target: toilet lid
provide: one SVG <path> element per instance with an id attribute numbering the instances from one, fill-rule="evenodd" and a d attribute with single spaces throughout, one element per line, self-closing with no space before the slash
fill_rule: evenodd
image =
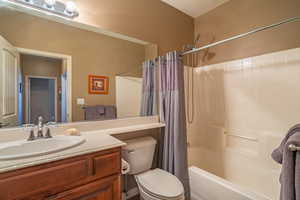
<path id="1" fill-rule="evenodd" d="M 184 189 L 182 184 L 178 179 L 178 178 L 171 174 L 163 170 L 159 169 L 153 169 L 155 170 L 148 171 L 144 173 L 137 175 L 136 178 L 138 182 L 146 191 L 155 196 L 161 197 L 161 198 L 165 199 L 172 198 L 176 198 L 182 196 L 184 192 Z"/>

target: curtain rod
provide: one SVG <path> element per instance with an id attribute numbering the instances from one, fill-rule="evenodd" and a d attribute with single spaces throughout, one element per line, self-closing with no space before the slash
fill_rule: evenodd
<path id="1" fill-rule="evenodd" d="M 291 18 L 290 18 L 277 23 L 271 25 L 258 28 L 255 29 L 246 33 L 241 34 L 236 36 L 219 41 L 216 42 L 199 48 L 193 48 L 193 49 L 182 53 L 182 55 L 186 55 L 190 54 L 195 53 L 202 50 L 215 46 L 228 42 L 234 40 L 238 39 L 254 34 L 258 32 L 263 31 L 270 29 L 275 28 L 281 25 L 289 23 L 298 21 L 300 20 L 300 16 L 295 17 Z"/>

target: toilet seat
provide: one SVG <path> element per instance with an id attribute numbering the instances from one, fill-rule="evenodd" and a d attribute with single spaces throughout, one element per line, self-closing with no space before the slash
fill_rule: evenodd
<path id="1" fill-rule="evenodd" d="M 140 187 L 139 186 L 140 198 L 142 200 L 185 200 L 184 195 L 180 196 L 182 197 L 168 199 L 164 199 L 164 197 L 152 196 L 154 195 L 149 194 L 146 192 Z"/>
<path id="2" fill-rule="evenodd" d="M 153 197 L 158 199 L 173 200 L 180 200 L 184 199 L 184 189 L 182 184 L 178 179 L 178 178 L 171 174 L 163 170 L 159 169 L 154 169 L 141 174 L 136 175 L 135 177 L 138 184 L 143 191 L 149 195 Z"/>

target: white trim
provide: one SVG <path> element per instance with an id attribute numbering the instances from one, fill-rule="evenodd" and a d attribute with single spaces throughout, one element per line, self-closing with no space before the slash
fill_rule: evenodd
<path id="1" fill-rule="evenodd" d="M 57 123 L 58 117 L 58 103 L 57 99 L 58 95 L 57 96 L 58 91 L 57 82 L 57 77 L 43 76 L 38 76 L 26 75 L 25 78 L 26 87 L 25 91 L 26 103 L 26 115 L 25 117 L 27 125 L 29 123 L 30 115 L 30 96 L 30 83 L 29 79 L 32 78 L 46 79 L 55 80 L 55 120 Z"/>
<path id="2" fill-rule="evenodd" d="M 24 48 L 16 47 L 17 51 L 20 53 L 29 55 L 33 55 L 47 57 L 51 58 L 64 59 L 72 58 L 72 56 L 63 54 L 50 52 L 37 50 Z"/>
<path id="3" fill-rule="evenodd" d="M 22 54 L 39 56 L 53 58 L 59 59 L 66 60 L 67 74 L 67 120 L 68 122 L 72 122 L 72 56 L 63 54 L 49 52 L 36 50 L 31 49 L 21 48 L 17 47 L 18 52 Z"/>

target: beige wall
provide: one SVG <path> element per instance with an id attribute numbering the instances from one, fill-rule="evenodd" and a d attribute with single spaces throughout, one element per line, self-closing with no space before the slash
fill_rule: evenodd
<path id="1" fill-rule="evenodd" d="M 272 24 L 291 17 L 299 16 L 300 1 L 296 0 L 231 0 L 206 14 L 197 18 L 195 21 L 195 37 L 200 33 L 200 46 L 246 32 L 258 27 Z M 230 42 L 226 44 L 209 49 L 209 52 L 201 53 L 199 57 L 201 56 L 198 66 L 208 64 L 218 63 L 231 60 L 253 56 L 292 48 L 296 48 L 300 46 L 300 29 L 299 22 L 284 25 L 278 29 L 270 30 L 253 35 L 246 38 Z"/>
<path id="2" fill-rule="evenodd" d="M 141 64 L 145 58 L 145 46 L 130 42 L 75 28 L 21 13 L 10 12 L 1 9 L 0 16 L 0 34 L 14 45 L 19 47 L 65 54 L 72 56 L 72 78 L 73 83 L 72 87 L 73 115 L 73 121 L 83 120 L 83 111 L 80 107 L 76 105 L 76 99 L 79 97 L 85 98 L 88 105 L 103 104 L 111 105 L 115 103 L 115 74 L 131 71 L 140 71 Z M 88 74 L 109 76 L 110 80 L 110 84 L 109 95 L 92 95 L 88 94 Z"/>
<path id="3" fill-rule="evenodd" d="M 181 50 L 182 46 L 193 42 L 194 29 L 193 18 L 192 18 L 159 0 L 130 0 L 130 2 L 122 0 L 75 0 L 80 10 L 80 15 L 77 21 L 96 26 L 115 32 L 120 33 L 156 44 L 158 44 L 160 56 L 161 55 L 169 51 L 177 50 Z"/>
<path id="4" fill-rule="evenodd" d="M 61 84 L 62 64 L 62 60 L 49 58 L 35 56 L 27 55 L 22 55 L 21 53 L 20 59 L 22 75 L 23 75 L 23 81 L 25 88 L 27 87 L 25 79 L 26 76 L 38 76 L 53 77 L 57 78 L 57 105 L 57 118 L 59 122 L 61 119 L 61 98 L 59 93 L 58 90 L 61 89 Z M 24 103 L 23 110 L 23 119 L 26 119 L 25 115 L 26 113 L 27 105 L 28 104 Z M 25 100 L 25 91 L 23 94 L 23 102 L 27 102 Z"/>
<path id="5" fill-rule="evenodd" d="M 58 59 L 49 58 L 36 56 L 21 54 L 20 59 L 21 64 L 21 68 L 23 75 L 40 76 L 55 77 L 59 78 L 61 76 L 62 70 L 62 60 Z"/>
<path id="6" fill-rule="evenodd" d="M 158 58 L 158 48 L 156 44 L 149 44 L 145 46 L 145 60 L 154 60 L 157 56 Z"/>

